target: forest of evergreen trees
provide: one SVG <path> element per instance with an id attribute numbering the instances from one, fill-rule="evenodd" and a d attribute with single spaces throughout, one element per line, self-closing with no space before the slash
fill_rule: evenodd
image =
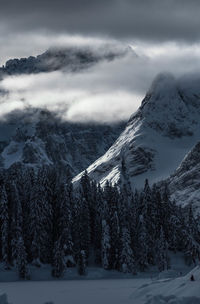
<path id="1" fill-rule="evenodd" d="M 39 267 L 43 263 L 52 265 L 52 276 L 57 278 L 61 277 L 68 267 L 77 267 L 78 274 L 83 275 L 87 272 L 87 266 L 93 263 L 107 270 L 114 269 L 122 272 L 135 274 L 139 271 L 145 271 L 150 265 L 156 265 L 160 271 L 170 268 L 169 250 L 175 252 L 180 251 L 184 254 L 186 263 L 193 263 L 200 258 L 200 232 L 197 221 L 193 215 L 192 208 L 183 209 L 170 200 L 167 187 L 164 187 L 162 191 L 155 185 L 150 187 L 147 179 L 142 191 L 132 191 L 128 182 L 121 183 L 121 187 L 117 186 L 112 186 L 107 182 L 103 189 L 88 178 L 87 172 L 82 176 L 79 187 L 74 189 L 68 177 L 49 167 L 44 167 L 36 172 L 32 168 L 22 169 L 15 167 L 2 172 L 0 178 L 0 260 L 6 269 L 16 268 L 21 279 L 30 279 L 29 265 L 32 264 Z"/>

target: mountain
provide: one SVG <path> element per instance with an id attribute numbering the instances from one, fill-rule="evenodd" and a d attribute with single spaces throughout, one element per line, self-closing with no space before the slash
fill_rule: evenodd
<path id="1" fill-rule="evenodd" d="M 178 168 L 175 171 L 169 178 L 164 181 L 167 183 L 171 194 L 171 198 L 183 206 L 187 206 L 189 204 L 193 204 L 193 210 L 199 210 L 200 204 L 200 142 L 198 142 L 185 157 Z"/>
<path id="2" fill-rule="evenodd" d="M 80 48 L 76 47 L 60 48 L 52 48 L 48 50 L 42 54 L 35 57 L 31 56 L 27 58 L 15 59 L 11 59 L 6 62 L 5 65 L 0 68 L 0 78 L 10 75 L 29 74 L 34 73 L 34 74 L 42 72 L 50 72 L 60 70 L 71 72 L 75 72 L 84 69 L 88 68 L 102 61 L 110 61 L 127 54 L 127 52 L 132 52 L 132 54 L 136 54 L 130 48 L 118 49 L 110 47 L 106 47 L 98 49 L 91 49 L 84 47 Z"/>
<path id="3" fill-rule="evenodd" d="M 87 170 L 90 177 L 104 185 L 107 179 L 113 184 L 128 179 L 132 185 L 140 188 L 144 185 L 144 181 L 147 177 L 151 184 L 169 177 L 177 168 L 185 156 L 200 138 L 200 80 L 198 76 L 194 75 L 190 75 L 176 79 L 170 74 L 162 74 L 157 76 L 142 102 L 140 107 L 137 112 L 132 115 L 125 129 L 116 141 L 105 154 L 92 164 Z M 78 182 L 81 174 L 74 178 L 74 183 Z"/>
<path id="4" fill-rule="evenodd" d="M 124 127 L 124 123 L 120 123 L 111 125 L 95 124 L 85 123 L 81 124 L 62 121 L 56 114 L 46 110 L 36 109 L 28 109 L 24 111 L 18 111 L 10 113 L 7 117 L 0 121 L 0 169 L 8 169 L 14 166 L 25 167 L 32 167 L 37 168 L 45 165 L 49 166 L 52 165 L 59 169 L 69 170 L 70 174 L 73 176 L 86 168 L 90 164 L 96 160 L 96 158 L 105 153 L 119 135 Z"/>

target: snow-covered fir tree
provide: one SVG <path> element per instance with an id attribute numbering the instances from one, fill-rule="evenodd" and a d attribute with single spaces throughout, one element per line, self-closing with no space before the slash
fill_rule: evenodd
<path id="1" fill-rule="evenodd" d="M 136 268 L 133 250 L 132 251 L 131 244 L 131 240 L 130 233 L 129 229 L 125 226 L 123 228 L 122 226 L 121 236 L 120 238 L 121 244 L 120 261 L 120 270 L 125 273 L 136 273 Z"/>
<path id="2" fill-rule="evenodd" d="M 23 236 L 19 236 L 16 243 L 16 250 L 17 260 L 16 260 L 19 277 L 19 278 L 24 279 L 29 279 L 29 274 L 27 262 L 27 257 L 26 250 L 24 245 L 24 241 L 22 237 Z"/>
<path id="3" fill-rule="evenodd" d="M 144 217 L 141 213 L 139 216 L 138 228 L 137 233 L 138 233 L 137 238 L 136 248 L 137 262 L 138 266 L 140 271 L 145 271 L 146 268 L 147 270 L 148 264 L 148 234 L 146 229 L 146 225 Z"/>
<path id="4" fill-rule="evenodd" d="M 110 229 L 108 223 L 107 224 L 106 220 L 102 220 L 102 234 L 101 253 L 102 267 L 107 270 L 111 268 L 111 246 L 110 241 L 111 243 L 110 233 Z"/>
<path id="5" fill-rule="evenodd" d="M 166 240 L 164 234 L 163 230 L 161 227 L 159 239 L 157 239 L 156 244 L 156 264 L 160 272 L 170 268 L 170 263 L 168 253 L 168 249 Z"/>
<path id="6" fill-rule="evenodd" d="M 64 254 L 64 250 L 60 240 L 59 240 L 55 242 L 54 247 L 53 254 L 53 258 L 52 273 L 53 277 L 60 278 L 64 273 L 66 265 L 65 266 Z"/>
<path id="7" fill-rule="evenodd" d="M 82 250 L 79 252 L 77 265 L 78 267 L 78 273 L 81 275 L 85 275 L 86 273 L 86 254 L 84 250 Z"/>

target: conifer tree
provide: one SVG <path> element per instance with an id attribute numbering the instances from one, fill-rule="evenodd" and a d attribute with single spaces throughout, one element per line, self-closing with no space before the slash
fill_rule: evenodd
<path id="1" fill-rule="evenodd" d="M 18 256 L 18 242 L 21 238 L 23 242 L 23 216 L 22 207 L 17 188 L 15 181 L 12 181 L 10 185 L 10 189 L 13 206 L 12 207 L 11 220 L 11 224 L 10 231 L 11 229 L 10 238 L 10 248 L 11 250 L 10 255 L 13 263 L 15 264 L 17 260 Z"/>
<path id="2" fill-rule="evenodd" d="M 99 184 L 97 188 L 97 189 L 95 205 L 95 209 L 94 226 L 94 232 L 93 236 L 94 248 L 95 261 L 97 264 L 101 264 L 101 244 L 102 234 L 101 223 L 103 215 L 103 199 L 102 190 Z"/>
<path id="3" fill-rule="evenodd" d="M 59 240 L 55 242 L 53 254 L 53 260 L 52 271 L 52 275 L 57 278 L 60 278 L 64 273 L 66 265 L 65 266 L 64 257 L 64 253 L 60 240 Z"/>
<path id="4" fill-rule="evenodd" d="M 111 259 L 110 252 L 111 248 L 110 241 L 110 230 L 108 225 L 106 221 L 107 220 L 102 220 L 102 250 L 101 254 L 102 258 L 101 257 L 102 263 L 102 267 L 107 270 L 108 269 L 110 269 L 110 257 Z"/>
<path id="5" fill-rule="evenodd" d="M 90 247 L 90 246 L 92 239 L 91 234 L 92 236 L 92 232 L 93 226 L 92 228 L 91 210 L 90 206 L 92 198 L 92 193 L 91 189 L 90 180 L 88 176 L 86 169 L 80 181 L 80 206 L 81 204 L 80 213 L 80 230 L 82 241 L 81 250 L 82 248 L 85 252 L 86 258 L 86 262 L 88 259 Z"/>
<path id="6" fill-rule="evenodd" d="M 16 243 L 16 248 L 17 258 L 16 263 L 17 261 L 17 266 L 18 270 L 19 278 L 24 279 L 28 279 L 29 277 L 29 275 L 27 263 L 27 257 L 25 248 L 24 243 L 22 236 L 19 236 Z"/>
<path id="7" fill-rule="evenodd" d="M 8 250 L 9 250 L 8 246 L 9 228 L 9 223 L 8 204 L 7 195 L 6 193 L 5 186 L 3 185 L 0 191 L 0 211 L 1 229 L 1 247 L 2 253 L 1 251 L 2 256 L 2 260 L 4 264 L 5 269 L 8 269 Z"/>
<path id="8" fill-rule="evenodd" d="M 137 263 L 141 271 L 145 271 L 145 270 L 148 266 L 148 243 L 147 238 L 148 234 L 147 234 L 145 221 L 143 215 L 140 215 L 139 217 L 138 230 L 138 237 L 136 250 L 137 252 Z"/>
<path id="9" fill-rule="evenodd" d="M 148 179 L 146 179 L 144 188 L 143 193 L 143 214 L 146 227 L 146 231 L 147 235 L 146 240 L 147 238 L 147 246 L 148 250 L 147 255 L 149 265 L 150 264 L 154 264 L 155 246 L 156 232 L 155 207 L 155 203 L 153 199 L 152 191 L 149 185 Z"/>
<path id="10" fill-rule="evenodd" d="M 131 247 L 131 241 L 130 232 L 126 226 L 122 227 L 121 238 L 120 237 L 121 243 L 121 249 L 122 247 L 120 254 L 120 270 L 125 273 L 134 273 L 136 272 L 133 251 Z"/>
<path id="11" fill-rule="evenodd" d="M 86 263 L 88 263 L 88 259 L 89 255 L 91 240 L 91 236 L 90 217 L 90 213 L 88 203 L 84 196 L 81 201 L 80 199 L 80 208 L 79 223 L 79 227 L 80 243 L 81 243 L 80 247 L 85 253 Z"/>
<path id="12" fill-rule="evenodd" d="M 66 184 L 62 183 L 60 187 L 60 194 L 58 199 L 60 200 L 59 206 L 60 208 L 60 213 L 58 221 L 59 229 L 59 235 L 61 242 L 62 247 L 65 255 L 69 255 L 72 256 L 73 254 L 73 245 L 71 231 L 72 224 L 72 220 L 71 205 L 72 205 L 71 188 L 68 184 L 68 187 Z"/>
<path id="13" fill-rule="evenodd" d="M 78 259 L 78 271 L 79 275 L 85 275 L 86 273 L 86 255 L 84 250 L 82 250 L 79 252 Z"/>
<path id="14" fill-rule="evenodd" d="M 129 213 L 129 224 L 130 230 L 131 242 L 131 246 L 132 248 L 136 248 L 137 240 L 137 236 L 138 218 L 139 218 L 138 211 L 138 193 L 136 190 L 134 195 L 132 195 L 130 208 Z"/>
<path id="15" fill-rule="evenodd" d="M 168 254 L 168 250 L 166 241 L 162 227 L 160 231 L 160 236 L 156 243 L 156 262 L 158 269 L 160 272 L 170 268 L 170 266 Z"/>
<path id="16" fill-rule="evenodd" d="M 31 259 L 33 263 L 34 264 L 38 266 L 40 265 L 41 253 L 42 237 L 43 231 L 42 220 L 41 222 L 42 214 L 43 196 L 40 190 L 40 185 L 38 184 L 38 180 L 36 180 L 33 187 L 31 192 L 30 203 L 30 207 L 31 211 L 30 216 L 30 226 L 29 231 L 31 239 Z"/>
<path id="17" fill-rule="evenodd" d="M 90 180 L 88 176 L 87 170 L 85 170 L 85 171 L 81 178 L 80 183 L 80 191 L 81 195 L 85 200 L 89 205 L 89 203 L 91 199 L 91 189 Z"/>

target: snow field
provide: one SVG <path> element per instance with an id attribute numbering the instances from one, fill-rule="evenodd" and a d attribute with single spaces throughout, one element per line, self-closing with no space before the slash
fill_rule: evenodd
<path id="1" fill-rule="evenodd" d="M 134 304 L 200 304 L 200 266 L 196 266 L 194 269 L 184 276 L 155 280 L 148 278 L 136 277 L 132 279 L 112 279 L 90 280 L 77 280 L 34 282 L 17 282 L 1 283 L 0 288 L 8 294 L 8 301 L 5 294 L 0 297 L 0 304 L 5 304 L 9 303 L 16 304 L 78 304 Z M 190 278 L 193 273 L 195 280 L 193 283 Z"/>

